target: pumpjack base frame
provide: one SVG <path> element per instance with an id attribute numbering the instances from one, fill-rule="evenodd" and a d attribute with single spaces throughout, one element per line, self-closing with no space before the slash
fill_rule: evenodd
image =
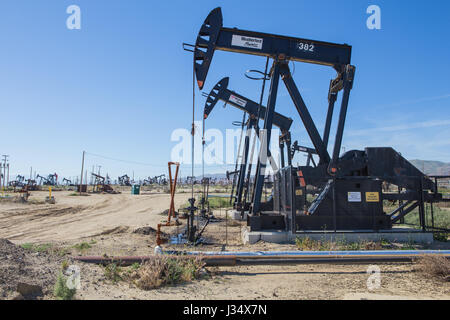
<path id="1" fill-rule="evenodd" d="M 295 233 L 284 231 L 274 230 L 252 231 L 247 227 L 243 227 L 241 234 L 242 234 L 242 242 L 245 244 L 254 244 L 260 241 L 271 243 L 284 244 L 290 244 L 294 243 L 296 239 L 308 238 L 313 240 L 328 241 L 344 241 L 348 242 L 371 241 L 379 241 L 384 240 L 401 243 L 411 243 L 433 244 L 433 232 L 422 232 L 421 230 L 406 228 L 397 228 L 395 227 L 391 230 L 385 230 L 377 232 L 370 230 L 341 231 L 333 232 L 321 231 L 299 232 Z"/>
<path id="2" fill-rule="evenodd" d="M 338 229 L 348 231 L 366 229 L 375 232 L 382 230 L 391 230 L 390 218 L 385 215 L 381 215 L 377 216 L 364 216 L 350 219 L 346 216 L 342 216 L 336 217 Z M 247 219 L 248 225 L 251 231 L 276 230 L 286 230 L 286 220 L 285 215 L 274 213 L 263 213 L 258 216 L 248 216 Z M 296 224 L 303 226 L 303 231 L 334 231 L 333 224 L 333 216 L 314 216 L 296 215 Z M 240 213 L 238 212 L 239 217 L 240 219 Z"/>

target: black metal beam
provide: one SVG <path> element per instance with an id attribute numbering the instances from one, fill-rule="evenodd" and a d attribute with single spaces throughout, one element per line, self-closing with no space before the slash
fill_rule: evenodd
<path id="1" fill-rule="evenodd" d="M 245 112 L 254 117 L 263 120 L 265 119 L 266 107 L 262 106 L 248 98 L 227 88 L 229 83 L 229 78 L 227 77 L 219 81 L 210 92 L 205 103 L 204 114 L 205 120 L 209 116 L 218 101 L 222 101 Z M 273 116 L 273 125 L 274 125 L 284 132 L 290 131 L 293 121 L 292 119 L 275 112 Z M 259 115 L 257 114 L 259 109 Z"/>
<path id="2" fill-rule="evenodd" d="M 395 217 L 392 217 L 391 215 L 392 221 L 391 219 L 392 223 L 395 223 L 404 217 L 420 205 L 419 204 L 420 201 L 417 201 L 411 205 L 407 208 L 404 207 L 402 212 Z"/>
<path id="3" fill-rule="evenodd" d="M 327 150 L 310 114 L 298 89 L 291 75 L 289 67 L 287 63 L 283 62 L 280 68 L 280 73 L 293 102 L 295 105 L 303 123 L 308 134 L 311 140 L 320 159 L 320 164 L 328 164 L 330 161 L 330 157 Z"/>
<path id="4" fill-rule="evenodd" d="M 355 73 L 355 66 L 347 65 L 344 73 L 343 74 L 343 95 L 342 99 L 340 112 L 334 147 L 333 156 L 330 164 L 328 170 L 331 175 L 337 174 L 338 169 L 337 164 L 340 155 L 343 136 L 346 118 L 350 93 L 353 86 L 353 82 Z"/>
<path id="5" fill-rule="evenodd" d="M 250 137 L 252 129 L 255 128 L 256 120 L 254 117 L 250 117 L 248 121 L 245 139 L 244 146 L 244 151 L 240 169 L 239 174 L 238 184 L 236 192 L 236 200 L 235 204 L 237 204 L 241 205 L 242 203 L 242 198 L 245 179 L 245 172 L 247 167 L 248 161 L 250 141 Z"/>
<path id="6" fill-rule="evenodd" d="M 270 92 L 264 120 L 263 134 L 264 138 L 260 137 L 261 145 L 256 172 L 256 178 L 252 201 L 253 203 L 252 213 L 255 214 L 260 212 L 261 199 L 264 182 L 265 172 L 267 160 L 270 153 L 269 149 L 271 137 L 271 133 L 273 122 L 273 117 L 275 108 L 280 77 L 280 65 L 279 61 L 275 61 L 273 65 L 272 71 Z"/>
<path id="7" fill-rule="evenodd" d="M 205 20 L 199 32 L 196 42 L 194 52 L 194 64 L 196 76 L 199 88 L 203 88 L 215 50 L 219 50 L 268 57 L 283 56 L 288 60 L 331 66 L 335 68 L 338 72 L 342 71 L 344 66 L 350 64 L 351 56 L 351 46 L 344 44 L 339 44 L 308 39 L 284 36 L 265 33 L 244 30 L 240 30 L 236 28 L 223 28 L 223 19 L 220 7 L 211 11 Z"/>
<path id="8" fill-rule="evenodd" d="M 332 90 L 333 82 L 331 79 L 330 83 L 330 87 L 329 91 L 328 100 L 329 104 L 328 109 L 326 120 L 323 137 L 323 142 L 325 146 L 325 148 L 328 148 L 328 144 L 331 127 L 334 109 L 335 101 L 336 103 L 338 93 Z"/>

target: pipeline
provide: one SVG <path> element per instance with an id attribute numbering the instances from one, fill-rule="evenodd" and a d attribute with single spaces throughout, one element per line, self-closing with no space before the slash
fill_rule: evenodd
<path id="1" fill-rule="evenodd" d="M 394 263 L 411 262 L 418 258 L 427 255 L 435 255 L 444 257 L 450 260 L 450 250 L 411 250 L 407 251 L 346 251 L 334 252 L 330 251 L 316 252 L 296 251 L 298 252 L 179 252 L 173 251 L 169 252 L 165 252 L 166 256 L 187 259 L 197 256 L 201 257 L 206 266 L 230 266 L 253 265 L 289 265 L 312 264 L 361 264 L 384 263 Z M 95 257 L 76 257 L 75 260 L 82 262 L 107 265 L 113 263 L 123 266 L 131 265 L 135 263 L 144 263 L 158 258 L 161 256 L 133 256 L 117 257 L 113 258 L 100 256 Z"/>

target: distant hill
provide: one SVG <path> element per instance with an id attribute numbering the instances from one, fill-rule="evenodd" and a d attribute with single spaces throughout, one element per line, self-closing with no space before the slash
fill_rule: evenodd
<path id="1" fill-rule="evenodd" d="M 409 160 L 413 165 L 421 171 L 428 175 L 450 175 L 450 163 L 446 163 L 437 161 L 415 160 Z M 226 174 L 220 173 L 213 174 L 205 174 L 205 177 L 209 178 L 224 179 L 226 178 Z M 196 179 L 201 179 L 201 176 L 197 176 Z"/>
<path id="2" fill-rule="evenodd" d="M 410 160 L 411 163 L 417 168 L 423 172 L 428 175 L 450 175 L 450 163 L 446 163 L 437 161 L 413 160 Z"/>

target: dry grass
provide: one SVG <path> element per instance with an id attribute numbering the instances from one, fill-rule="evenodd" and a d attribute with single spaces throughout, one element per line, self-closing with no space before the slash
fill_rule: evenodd
<path id="1" fill-rule="evenodd" d="M 446 281 L 450 281 L 450 260 L 446 258 L 441 256 L 431 255 L 427 255 L 420 258 L 415 261 L 416 265 L 416 270 L 420 272 L 426 276 L 439 279 Z"/>
<path id="2" fill-rule="evenodd" d="M 240 221 L 234 220 L 229 218 L 227 222 L 226 222 L 228 225 L 228 227 L 241 227 L 242 225 Z"/>
<path id="3" fill-rule="evenodd" d="M 296 238 L 296 245 L 299 251 L 347 251 L 370 250 L 383 250 L 383 246 L 388 244 L 383 242 L 365 241 L 366 240 L 356 242 L 336 241 L 328 241 L 314 240 L 308 237 L 303 238 Z"/>
<path id="4" fill-rule="evenodd" d="M 167 285 L 173 285 L 192 281 L 201 277 L 203 267 L 204 267 L 201 257 L 186 258 L 182 257 L 171 258 L 163 256 L 161 256 L 144 264 L 138 269 L 131 274 L 130 278 L 138 288 L 145 290 L 149 290 L 161 287 Z"/>

